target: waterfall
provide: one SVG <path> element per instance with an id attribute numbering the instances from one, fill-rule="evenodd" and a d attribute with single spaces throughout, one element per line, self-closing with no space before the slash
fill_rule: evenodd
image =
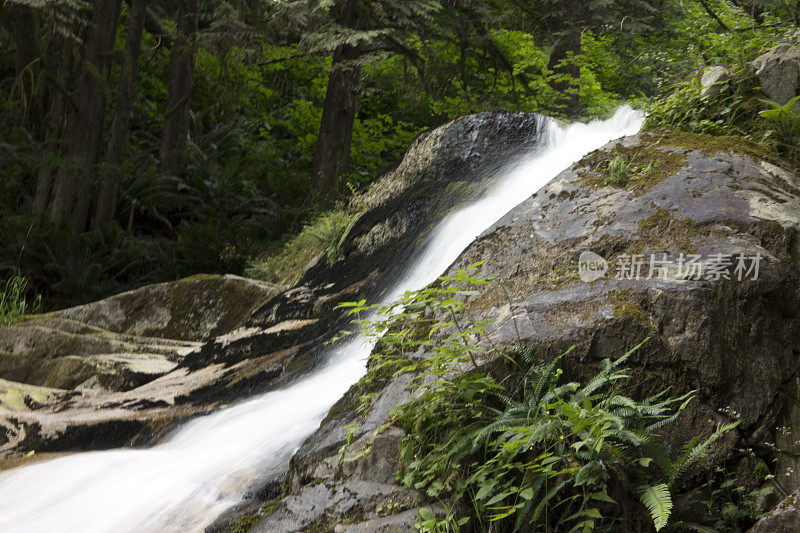
<path id="1" fill-rule="evenodd" d="M 172 434 L 166 441 L 147 449 L 127 449 L 81 453 L 0 473 L 0 531 L 32 533 L 77 532 L 178 532 L 201 531 L 226 509 L 240 501 L 248 485 L 264 473 L 283 467 L 305 438 L 316 429 L 331 406 L 364 374 L 372 343 L 358 336 L 337 348 L 323 368 L 296 383 L 189 422 Z M 409 262 L 403 276 L 385 291 L 389 301 L 406 291 L 420 289 L 436 279 L 480 233 L 584 155 L 611 140 L 640 131 L 643 114 L 623 106 L 609 120 L 563 126 L 545 117 L 540 121 L 541 141 L 535 151 L 516 165 L 499 173 L 483 197 L 453 212 L 437 225 L 420 253 Z"/>

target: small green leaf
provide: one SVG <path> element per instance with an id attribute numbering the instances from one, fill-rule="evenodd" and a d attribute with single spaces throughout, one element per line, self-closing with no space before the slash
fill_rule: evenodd
<path id="1" fill-rule="evenodd" d="M 607 493 L 605 489 L 594 493 L 590 494 L 590 498 L 595 500 L 600 501 L 611 503 L 616 503 Z"/>
<path id="2" fill-rule="evenodd" d="M 435 520 L 436 519 L 435 515 L 430 509 L 426 508 L 420 508 L 418 512 L 421 519 L 425 521 Z"/>

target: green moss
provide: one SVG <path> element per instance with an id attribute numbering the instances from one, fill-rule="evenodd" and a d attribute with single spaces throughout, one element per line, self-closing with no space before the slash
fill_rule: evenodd
<path id="1" fill-rule="evenodd" d="M 577 255 L 573 248 L 560 249 L 548 249 L 547 261 L 543 255 L 539 256 L 537 260 L 527 265 L 529 270 L 515 273 L 504 281 L 494 284 L 480 295 L 469 303 L 466 309 L 469 313 L 486 311 L 496 307 L 508 304 L 511 299 L 510 295 L 528 294 L 540 291 L 554 291 L 562 289 L 570 285 L 578 280 L 577 261 Z"/>
<path id="2" fill-rule="evenodd" d="M 668 210 L 658 207 L 654 212 L 640 221 L 636 235 L 640 238 L 638 242 L 642 251 L 644 246 L 657 247 L 670 247 L 685 253 L 692 253 L 696 251 L 696 245 L 695 241 L 697 237 L 712 234 L 711 230 L 706 226 L 698 224 L 689 218 L 677 218 Z"/>
<path id="3" fill-rule="evenodd" d="M 251 261 L 246 271 L 247 276 L 281 285 L 292 285 L 297 283 L 316 258 L 324 254 L 330 265 L 338 258 L 341 248 L 355 224 L 362 215 L 364 211 L 352 212 L 345 208 L 324 213 L 305 226 L 300 232 L 289 240 L 280 248 L 268 254 Z"/>
<path id="4" fill-rule="evenodd" d="M 641 275 L 647 276 L 649 267 L 649 254 L 670 251 L 676 253 L 693 254 L 697 252 L 703 238 L 711 236 L 721 236 L 723 231 L 710 224 L 700 224 L 689 218 L 678 218 L 670 211 L 658 206 L 652 213 L 640 221 L 632 239 L 623 246 L 614 248 L 612 253 L 605 255 L 609 263 L 610 272 L 616 272 L 617 266 L 620 256 L 644 255 Z"/>
<path id="5" fill-rule="evenodd" d="M 695 150 L 707 156 L 712 156 L 722 153 L 734 153 L 748 156 L 757 160 L 769 161 L 779 165 L 785 164 L 777 154 L 765 146 L 740 136 L 724 135 L 718 136 L 707 134 L 702 134 L 679 131 L 662 130 L 652 135 L 656 135 L 658 144 L 680 147 L 690 150 Z"/>
<path id="6" fill-rule="evenodd" d="M 222 279 L 222 276 L 215 274 L 204 274 L 200 273 L 202 274 L 197 274 L 189 276 L 178 281 L 177 283 L 189 283 L 201 281 L 218 280 Z"/>
<path id="7" fill-rule="evenodd" d="M 576 266 L 577 262 L 566 257 L 562 257 L 555 262 L 547 266 L 537 273 L 538 274 L 526 284 L 529 290 L 537 289 L 540 290 L 558 290 L 570 284 L 578 279 Z"/>
<path id="8" fill-rule="evenodd" d="M 262 506 L 255 512 L 243 515 L 235 521 L 230 530 L 230 533 L 247 533 L 256 525 L 274 512 L 285 498 L 290 495 L 290 491 L 286 488 L 288 483 L 284 482 L 281 487 L 281 491 L 280 495 L 269 501 Z"/>
<path id="9" fill-rule="evenodd" d="M 29 403 L 41 404 L 40 405 L 49 403 L 68 394 L 68 392 L 60 389 L 41 387 L 20 383 L 0 379 L 0 406 L 11 411 L 24 411 L 29 410 Z"/>
<path id="10" fill-rule="evenodd" d="M 236 520 L 231 530 L 231 533 L 248 533 L 261 519 L 262 521 L 263 516 L 257 513 L 252 513 L 243 516 Z"/>
<path id="11" fill-rule="evenodd" d="M 76 357 L 62 357 L 56 361 L 43 384 L 45 387 L 71 389 L 98 374 L 99 369 L 96 364 L 89 359 L 85 359 Z"/>
<path id="12" fill-rule="evenodd" d="M 582 168 L 591 169 L 582 173 L 580 182 L 585 185 L 598 188 L 612 186 L 631 190 L 635 196 L 639 196 L 677 172 L 688 164 L 685 156 L 674 151 L 648 146 L 639 145 L 631 147 L 617 145 L 611 150 L 604 150 L 596 151 L 582 159 L 578 164 Z"/>
<path id="13" fill-rule="evenodd" d="M 359 507 L 355 507 L 338 519 L 328 518 L 322 518 L 312 523 L 303 530 L 307 533 L 334 533 L 337 525 L 355 524 L 364 521 L 365 518 L 363 509 Z"/>
<path id="14" fill-rule="evenodd" d="M 615 290 L 608 293 L 610 303 L 612 304 L 614 316 L 619 319 L 631 318 L 650 327 L 653 326 L 649 316 L 637 300 L 637 293 L 629 289 L 624 290 Z"/>

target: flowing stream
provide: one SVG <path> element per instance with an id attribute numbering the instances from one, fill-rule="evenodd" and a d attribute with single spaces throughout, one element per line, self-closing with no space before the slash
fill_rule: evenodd
<path id="1" fill-rule="evenodd" d="M 175 431 L 167 440 L 149 449 L 125 449 L 82 453 L 14 469 L 0 474 L 0 530 L 7 533 L 182 532 L 201 531 L 226 509 L 240 501 L 251 481 L 286 464 L 303 440 L 316 429 L 331 406 L 364 374 L 372 343 L 358 336 L 337 348 L 319 371 L 284 389 L 270 392 L 192 421 Z M 388 302 L 406 291 L 420 289 L 436 279 L 480 233 L 584 155 L 611 140 L 638 132 L 644 119 L 641 113 L 624 106 L 606 121 L 560 126 L 555 120 L 540 118 L 538 148 L 517 164 L 497 174 L 484 196 L 451 213 L 436 227 L 422 249 L 406 266 L 404 274 L 385 293 Z"/>

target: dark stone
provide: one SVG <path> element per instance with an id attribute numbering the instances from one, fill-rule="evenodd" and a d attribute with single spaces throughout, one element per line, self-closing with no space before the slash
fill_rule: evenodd
<path id="1" fill-rule="evenodd" d="M 797 490 L 786 498 L 774 509 L 768 513 L 758 521 L 754 527 L 749 530 L 749 533 L 795 533 L 800 530 L 800 490 Z"/>
<path id="2" fill-rule="evenodd" d="M 649 336 L 650 340 L 632 358 L 627 392 L 643 398 L 671 386 L 675 396 L 696 389 L 696 397 L 682 416 L 664 432 L 665 444 L 675 451 L 692 436 L 710 432 L 710 422 L 740 419 L 742 424 L 719 444 L 699 467 L 699 471 L 717 464 L 748 465 L 780 458 L 778 477 L 799 468 L 795 454 L 778 454 L 764 443 L 776 441 L 776 428 L 783 425 L 800 435 L 800 415 L 792 411 L 800 347 L 800 301 L 798 229 L 800 225 L 800 178 L 747 145 L 719 146 L 720 140 L 703 136 L 640 134 L 607 146 L 567 170 L 488 229 L 456 260 L 449 273 L 481 260 L 480 274 L 498 274 L 506 293 L 494 287 L 467 307 L 473 319 L 493 318 L 490 334 L 495 343 L 528 345 L 542 359 L 551 359 L 572 346 L 576 347 L 561 365 L 570 378 L 584 379 L 596 372 L 599 359 L 619 356 Z M 342 520 L 337 495 L 355 483 L 393 484 L 402 430 L 382 427 L 394 407 L 408 400 L 407 375 L 372 385 L 377 399 L 366 414 L 356 413 L 363 385 L 355 386 L 331 411 L 319 430 L 309 437 L 292 459 L 287 481 L 296 498 L 260 523 L 260 531 L 289 531 L 324 517 L 329 522 L 339 520 L 336 531 L 379 531 L 383 523 L 371 501 L 357 509 L 362 521 Z M 612 261 L 622 254 L 681 254 L 762 254 L 759 280 L 685 280 L 669 274 L 663 279 L 621 280 L 610 276 L 587 284 L 577 279 L 578 255 L 588 249 Z M 655 170 L 623 188 L 608 185 L 597 163 L 614 156 L 614 144 L 624 153 L 645 153 L 656 161 Z M 697 510 L 690 488 L 676 499 L 676 512 L 690 513 Z M 500 359 L 484 362 L 488 371 L 502 378 L 516 371 Z M 752 489 L 760 484 L 751 467 L 738 481 Z M 399 531 L 409 531 L 415 521 L 408 511 L 396 524 Z M 345 428 L 359 423 L 355 434 Z M 756 457 L 742 456 L 749 447 Z"/>

